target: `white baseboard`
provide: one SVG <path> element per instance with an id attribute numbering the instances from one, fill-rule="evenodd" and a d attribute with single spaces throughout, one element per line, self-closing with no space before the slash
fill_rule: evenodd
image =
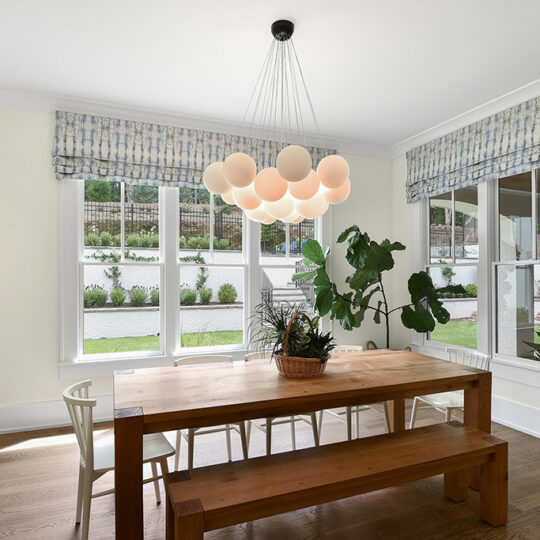
<path id="1" fill-rule="evenodd" d="M 0 406 L 0 434 L 49 428 L 70 425 L 71 423 L 67 409 L 63 400 L 28 403 L 4 405 Z M 93 413 L 94 422 L 113 420 L 113 402 L 112 395 L 96 396 L 97 403 Z"/>
<path id="2" fill-rule="evenodd" d="M 511 428 L 525 433 L 535 437 L 540 438 L 540 409 L 497 396 L 493 396 L 492 405 L 492 420 Z"/>

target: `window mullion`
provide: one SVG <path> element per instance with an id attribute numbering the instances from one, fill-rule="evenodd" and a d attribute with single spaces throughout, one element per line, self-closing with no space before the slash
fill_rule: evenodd
<path id="1" fill-rule="evenodd" d="M 120 223 L 121 229 L 120 233 L 121 237 L 121 261 L 124 262 L 125 260 L 125 183 L 121 181 L 120 186 L 120 198 L 121 218 Z"/>
<path id="2" fill-rule="evenodd" d="M 452 193 L 451 202 L 451 256 L 452 264 L 456 264 L 456 251 L 455 228 L 455 190 L 452 190 L 451 195 Z"/>
<path id="3" fill-rule="evenodd" d="M 538 259 L 537 246 L 537 187 L 536 183 L 537 177 L 537 173 L 536 169 L 531 170 L 532 194 L 532 199 L 531 203 L 532 207 L 532 217 L 531 221 L 532 227 L 532 259 Z"/>
<path id="4" fill-rule="evenodd" d="M 477 332 L 477 350 L 487 354 L 491 353 L 492 333 L 494 327 L 492 323 L 492 275 L 492 265 L 495 255 L 495 239 L 492 231 L 496 231 L 495 223 L 497 215 L 494 208 L 495 192 L 496 183 L 488 182 L 483 182 L 478 185 L 478 243 L 479 249 L 477 278 L 477 309 L 478 313 Z"/>

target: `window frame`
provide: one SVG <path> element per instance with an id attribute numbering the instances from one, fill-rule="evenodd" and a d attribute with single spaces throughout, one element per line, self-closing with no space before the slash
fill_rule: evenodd
<path id="1" fill-rule="evenodd" d="M 238 360 L 242 359 L 248 347 L 247 328 L 249 317 L 260 300 L 261 265 L 260 248 L 260 224 L 247 219 L 243 212 L 242 258 L 240 263 L 214 263 L 213 258 L 213 242 L 210 243 L 211 262 L 205 265 L 195 264 L 195 266 L 244 268 L 244 280 L 243 343 L 239 344 L 196 347 L 180 347 L 180 325 L 181 309 L 179 303 L 175 301 L 176 295 L 163 294 L 160 304 L 161 339 L 159 351 L 135 351 L 120 353 L 83 355 L 83 315 L 84 265 L 103 265 L 98 261 L 84 262 L 84 181 L 80 180 L 61 181 L 59 197 L 60 205 L 59 255 L 60 275 L 60 310 L 61 330 L 59 371 L 61 379 L 85 376 L 109 375 L 113 370 L 166 365 L 171 365 L 173 359 L 190 354 L 216 353 L 221 352 L 233 355 Z M 179 187 L 160 187 L 159 204 L 159 262 L 135 262 L 135 266 L 151 265 L 160 267 L 160 287 L 165 291 L 178 290 L 180 285 L 179 212 Z M 319 241 L 322 236 L 322 221 L 319 217 L 315 222 L 315 235 Z M 211 232 L 214 227 L 214 202 L 212 194 L 210 198 Z M 294 268 L 294 264 L 278 266 Z M 122 234 L 122 249 L 125 243 Z M 123 260 L 121 264 L 131 264 Z"/>

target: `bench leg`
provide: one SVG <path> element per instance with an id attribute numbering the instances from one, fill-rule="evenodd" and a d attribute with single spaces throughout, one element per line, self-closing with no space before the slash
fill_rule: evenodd
<path id="1" fill-rule="evenodd" d="M 469 469 L 462 469 L 444 474 L 444 495 L 454 502 L 460 502 L 466 500 L 468 493 Z"/>
<path id="2" fill-rule="evenodd" d="M 508 450 L 507 443 L 496 445 L 496 450 L 493 459 L 482 466 L 480 474 L 481 494 L 481 518 L 493 526 L 498 526 L 503 525 L 507 522 L 508 506 Z"/>
<path id="3" fill-rule="evenodd" d="M 168 497 L 167 510 L 167 517 L 166 540 L 203 540 L 204 536 L 204 513 L 202 505 L 199 499 L 194 499 L 175 504 L 174 509 L 172 506 Z"/>

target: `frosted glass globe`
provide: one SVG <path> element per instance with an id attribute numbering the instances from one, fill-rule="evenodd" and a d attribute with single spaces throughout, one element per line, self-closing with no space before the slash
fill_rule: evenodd
<path id="1" fill-rule="evenodd" d="M 275 221 L 275 218 L 271 217 L 267 212 L 263 205 L 261 205 L 257 208 L 252 210 L 246 210 L 245 213 L 248 218 L 253 221 L 261 223 L 264 223 L 268 220 Z"/>
<path id="2" fill-rule="evenodd" d="M 323 192 L 327 201 L 331 204 L 340 204 L 344 202 L 348 197 L 350 193 L 351 189 L 351 184 L 349 179 L 345 179 L 347 180 L 339 187 L 334 189 L 326 190 Z"/>
<path id="3" fill-rule="evenodd" d="M 203 179 L 204 184 L 209 191 L 214 194 L 221 194 L 230 191 L 232 187 L 226 178 L 223 172 L 223 162 L 219 161 L 211 164 L 204 170 Z"/>
<path id="4" fill-rule="evenodd" d="M 280 175 L 288 181 L 291 182 L 298 182 L 304 179 L 310 172 L 312 165 L 312 158 L 308 151 L 304 148 L 298 145 L 289 145 L 279 152 L 276 162 L 276 167 Z"/>
<path id="5" fill-rule="evenodd" d="M 235 203 L 233 199 L 232 193 L 232 189 L 225 193 L 220 194 L 223 201 L 230 205 L 234 205 Z"/>
<path id="6" fill-rule="evenodd" d="M 349 166 L 346 160 L 340 156 L 336 155 L 330 155 L 321 160 L 317 168 L 317 172 L 320 178 L 322 185 L 329 189 L 333 189 L 342 185 L 349 176 Z"/>
<path id="7" fill-rule="evenodd" d="M 262 201 L 255 192 L 252 184 L 247 187 L 243 188 L 232 188 L 232 197 L 235 204 L 239 207 L 244 210 L 252 210 L 260 206 Z"/>
<path id="8" fill-rule="evenodd" d="M 299 216 L 291 223 L 299 223 L 303 221 L 304 221 L 305 218 L 301 216 Z"/>
<path id="9" fill-rule="evenodd" d="M 295 209 L 293 212 L 284 218 L 281 219 L 282 222 L 287 223 L 295 223 L 298 218 L 304 219 L 301 217 Z"/>
<path id="10" fill-rule="evenodd" d="M 250 156 L 244 153 L 238 152 L 232 154 L 225 159 L 223 166 L 224 175 L 233 187 L 241 188 L 246 187 L 252 183 L 256 175 L 256 163 Z"/>
<path id="11" fill-rule="evenodd" d="M 320 186 L 320 180 L 318 175 L 312 168 L 309 173 L 305 178 L 298 182 L 289 182 L 288 187 L 289 192 L 296 200 L 305 200 L 310 198 L 316 194 Z"/>
<path id="12" fill-rule="evenodd" d="M 303 217 L 307 219 L 313 219 L 322 215 L 328 210 L 329 204 L 323 192 L 319 192 L 313 197 L 307 200 L 303 201 L 299 201 L 296 206 L 297 212 Z"/>
<path id="13" fill-rule="evenodd" d="M 287 193 L 279 200 L 274 202 L 264 202 L 263 205 L 268 214 L 273 217 L 277 219 L 282 219 L 290 215 L 295 209 L 295 202 L 293 198 Z"/>
<path id="14" fill-rule="evenodd" d="M 258 196 L 264 201 L 272 202 L 281 199 L 287 191 L 288 185 L 287 181 L 279 174 L 276 168 L 271 167 L 261 170 L 256 176 L 254 182 L 254 189 Z"/>
<path id="15" fill-rule="evenodd" d="M 273 224 L 276 220 L 276 219 L 270 216 L 269 217 L 262 221 L 261 223 L 266 224 L 266 225 Z"/>

